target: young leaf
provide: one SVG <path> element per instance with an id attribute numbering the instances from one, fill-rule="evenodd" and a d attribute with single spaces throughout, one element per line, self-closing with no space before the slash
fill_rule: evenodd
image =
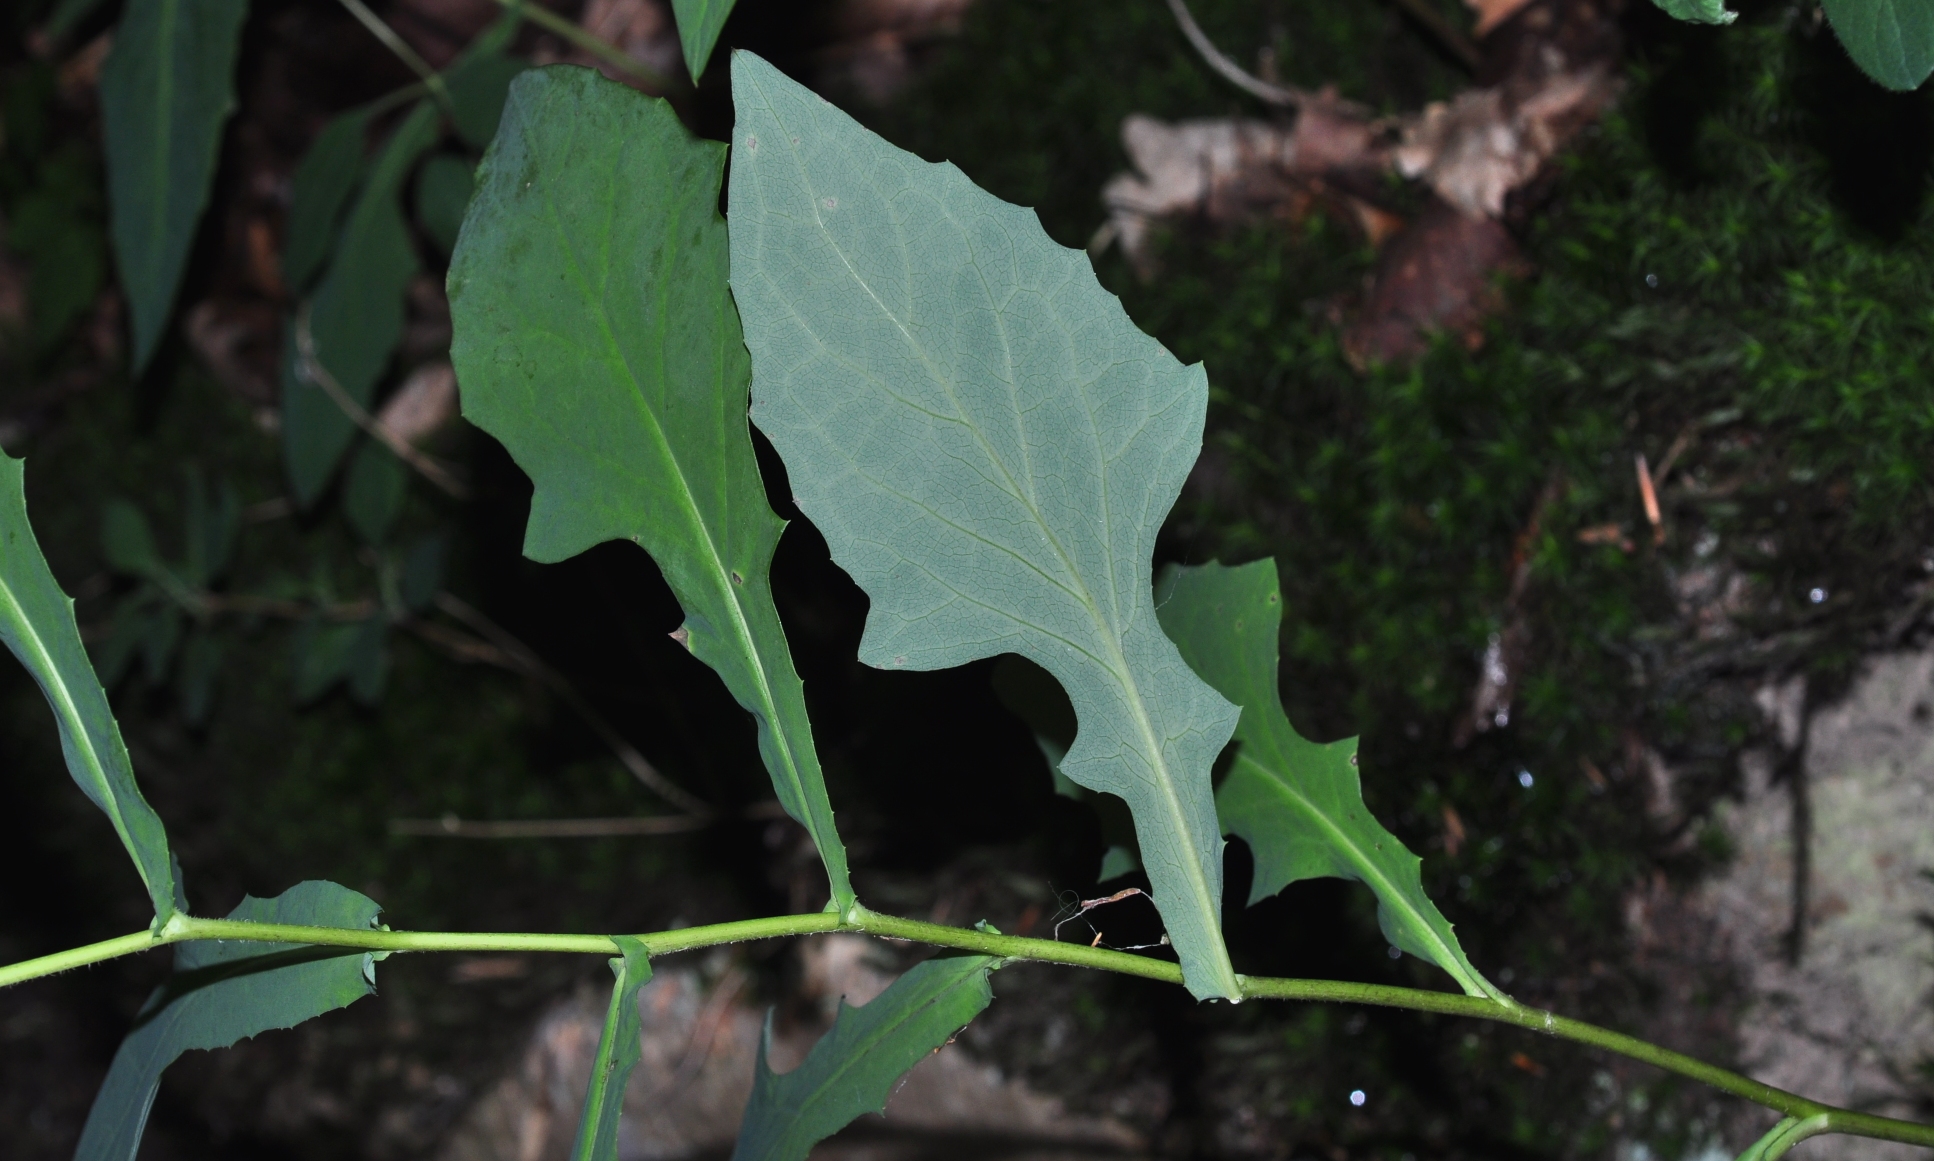
<path id="1" fill-rule="evenodd" d="M 452 251 L 474 187 L 473 167 L 461 159 L 447 154 L 440 154 L 429 159 L 418 172 L 414 199 L 417 220 L 434 245 L 446 256 Z"/>
<path id="2" fill-rule="evenodd" d="M 736 0 L 672 0 L 686 65 L 695 85 L 700 79 Z"/>
<path id="3" fill-rule="evenodd" d="M 1825 0 L 1824 7 L 1829 21 L 1848 54 L 1862 71 L 1886 88 L 1904 92 L 1916 89 L 1934 69 L 1934 4 L 1928 0 Z"/>
<path id="4" fill-rule="evenodd" d="M 1725 0 L 1653 0 L 1655 5 L 1676 19 L 1688 22 L 1721 25 L 1731 24 L 1737 17 L 1737 13 L 1725 8 Z"/>
<path id="5" fill-rule="evenodd" d="M 419 268 L 401 206 L 401 189 L 418 157 L 436 141 L 440 116 L 433 102 L 421 102 L 397 128 L 375 161 L 343 228 L 333 260 L 309 306 L 309 327 L 317 359 L 348 396 L 367 409 L 404 328 L 404 291 Z M 296 334 L 286 344 L 283 380 L 283 432 L 285 461 L 295 498 L 305 506 L 313 503 L 327 485 L 355 435 L 355 424 L 321 385 L 307 381 L 300 374 Z"/>
<path id="6" fill-rule="evenodd" d="M 984 956 L 940 956 L 916 965 L 865 1006 L 854 1008 L 842 1002 L 834 1025 L 794 1071 L 776 1075 L 766 1062 L 771 1038 L 770 1015 L 756 1067 L 755 1079 L 732 1161 L 804 1161 L 813 1145 L 865 1113 L 882 1111 L 898 1079 L 915 1065 L 945 1044 L 992 1001 L 988 977 L 1000 961 Z"/>
<path id="7" fill-rule="evenodd" d="M 297 168 L 292 181 L 287 240 L 283 260 L 283 277 L 292 291 L 304 293 L 330 254 L 345 207 L 365 169 L 365 137 L 372 112 L 367 107 L 347 112 L 331 120 L 316 137 Z"/>
<path id="8" fill-rule="evenodd" d="M 880 668 L 939 669 L 1010 651 L 1030 658 L 1059 679 L 1078 713 L 1079 733 L 1060 769 L 1075 782 L 1128 801 L 1153 890 L 1191 991 L 1200 998 L 1240 996 L 1220 933 L 1223 843 L 1216 825 L 1209 768 L 1237 722 L 1237 710 L 1190 672 L 1156 621 L 1149 576 L 1155 536 L 1200 448 L 1208 388 L 1201 367 L 1185 367 L 1131 323 L 1115 298 L 1100 288 L 1084 253 L 1053 244 L 1032 213 L 979 191 L 953 165 L 932 165 L 891 146 L 759 58 L 741 51 L 732 58 L 737 119 L 730 196 L 732 283 L 753 361 L 753 418 L 784 458 L 798 505 L 824 533 L 834 558 L 872 598 L 860 658 Z"/>
<path id="9" fill-rule="evenodd" d="M 110 566 L 117 571 L 146 579 L 160 581 L 170 572 L 162 561 L 148 520 L 139 508 L 124 499 L 116 498 L 108 501 L 103 511 L 102 551 Z"/>
<path id="10" fill-rule="evenodd" d="M 854 901 L 795 668 L 769 587 L 769 567 L 784 523 L 770 510 L 746 421 L 747 359 L 727 282 L 727 232 L 716 211 L 724 148 L 692 138 L 664 100 L 649 99 L 588 69 L 553 67 L 526 73 L 514 82 L 501 129 L 479 171 L 477 189 L 450 268 L 453 345 L 465 416 L 504 443 L 536 487 L 523 551 L 535 561 L 560 561 L 608 540 L 632 539 L 653 556 L 687 616 L 677 636 L 757 719 L 759 746 L 781 804 L 810 831 L 828 871 L 834 906 L 844 912 Z"/>
<path id="11" fill-rule="evenodd" d="M 234 104 L 234 64 L 247 0 L 131 0 L 116 30 L 113 48 L 101 71 L 100 90 L 111 207 L 111 233 L 132 318 L 134 370 L 146 366 L 164 329 L 212 181 L 222 127 Z"/>
<path id="12" fill-rule="evenodd" d="M 609 960 L 615 978 L 611 1001 L 594 1061 L 580 1126 L 570 1155 L 571 1161 L 618 1161 L 618 1130 L 626 1081 L 641 1057 L 641 1019 L 638 1004 L 639 989 L 652 977 L 647 952 L 641 940 L 626 936 L 613 936 L 623 955 Z"/>
<path id="13" fill-rule="evenodd" d="M 407 490 L 408 470 L 390 449 L 375 439 L 366 438 L 361 441 L 351 461 L 343 491 L 343 508 L 349 523 L 365 543 L 373 547 L 380 547 L 399 513 Z"/>
<path id="14" fill-rule="evenodd" d="M 24 506 L 24 463 L 0 453 L 0 638 L 35 677 L 55 714 L 68 771 L 86 795 L 106 813 L 133 859 L 153 902 L 158 924 L 174 914 L 175 884 L 166 834 L 162 822 L 143 797 L 135 781 L 127 749 L 79 635 L 71 601 L 62 592 L 41 555 Z"/>
<path id="15" fill-rule="evenodd" d="M 1284 713 L 1278 687 L 1278 638 L 1282 609 L 1275 561 L 1267 559 L 1240 566 L 1169 567 L 1160 581 L 1157 605 L 1162 623 L 1194 670 L 1224 695 L 1243 705 L 1235 762 L 1216 796 L 1223 829 L 1247 840 L 1256 858 L 1251 904 L 1303 879 L 1332 876 L 1361 880 L 1377 894 L 1381 929 L 1392 944 L 1441 966 L 1469 994 L 1511 1002 L 1471 966 L 1446 920 L 1422 890 L 1419 859 L 1378 823 L 1363 803 L 1356 765 L 1356 739 L 1318 745 L 1299 736 Z"/>
<path id="16" fill-rule="evenodd" d="M 288 1028 L 373 993 L 374 955 L 363 950 L 229 941 L 196 941 L 177 947 L 174 976 L 150 998 L 117 1052 L 86 1121 L 74 1161 L 134 1161 L 162 1072 L 187 1049 L 220 1049 L 270 1029 Z M 372 927 L 380 907 L 366 896 L 326 881 L 306 881 L 270 900 L 247 897 L 227 918 L 259 922 L 358 929 Z"/>

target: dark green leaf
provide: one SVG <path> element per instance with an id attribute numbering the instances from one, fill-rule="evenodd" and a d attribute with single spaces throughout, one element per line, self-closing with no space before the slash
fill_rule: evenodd
<path id="1" fill-rule="evenodd" d="M 732 1161 L 804 1161 L 813 1145 L 865 1113 L 882 1111 L 898 1079 L 928 1055 L 939 1049 L 988 1005 L 992 997 L 987 977 L 1000 961 L 990 956 L 941 956 L 915 966 L 869 1003 L 856 1009 L 842 1002 L 835 1024 L 794 1071 L 779 1076 L 766 1064 L 771 1036 L 770 1016 L 756 1067 L 754 1084 Z"/>
<path id="2" fill-rule="evenodd" d="M 1885 87 L 1902 92 L 1916 89 L 1934 69 L 1934 0 L 1825 0 L 1824 7 L 1829 21 L 1849 55 L 1864 73 Z"/>
<path id="3" fill-rule="evenodd" d="M 314 701 L 348 676 L 355 659 L 362 624 L 325 622 L 310 620 L 299 626 L 292 640 L 293 699 L 299 705 Z"/>
<path id="4" fill-rule="evenodd" d="M 207 632 L 197 632 L 192 635 L 183 651 L 179 679 L 179 696 L 183 718 L 192 726 L 198 727 L 206 723 L 212 705 L 223 652 L 220 640 Z"/>
<path id="5" fill-rule="evenodd" d="M 1737 13 L 1725 8 L 1725 0 L 1652 0 L 1656 6 L 1677 19 L 1688 22 L 1721 25 L 1731 24 L 1737 17 Z"/>
<path id="6" fill-rule="evenodd" d="M 100 7 L 104 0 L 60 0 L 44 26 L 45 35 L 52 40 L 60 40 L 84 22 Z"/>
<path id="7" fill-rule="evenodd" d="M 75 321 L 96 301 L 106 273 L 106 244 L 98 176 L 85 152 L 73 147 L 56 151 L 38 167 L 35 184 L 13 204 L 6 227 L 6 246 L 29 262 L 28 312 L 34 351 L 46 353 L 67 335 Z"/>
<path id="8" fill-rule="evenodd" d="M 612 996 L 594 1062 L 578 1131 L 570 1156 L 572 1161 L 618 1161 L 618 1131 L 627 1079 L 641 1057 L 641 1021 L 637 993 L 652 975 L 645 944 L 630 936 L 614 936 L 622 955 L 609 961 L 615 977 Z"/>
<path id="9" fill-rule="evenodd" d="M 168 572 L 160 557 L 148 519 L 141 510 L 128 501 L 117 498 L 105 504 L 103 516 L 102 550 L 110 566 L 118 571 L 146 579 L 160 580 Z"/>
<path id="10" fill-rule="evenodd" d="M 810 831 L 826 864 L 835 904 L 842 911 L 854 901 L 797 677 L 770 589 L 768 570 L 784 523 L 770 510 L 746 421 L 747 360 L 727 282 L 727 238 L 716 209 L 724 146 L 692 138 L 665 101 L 650 99 L 584 68 L 552 67 L 527 73 L 514 83 L 501 130 L 479 170 L 478 188 L 450 270 L 453 347 L 465 415 L 502 442 L 535 484 L 524 552 L 535 561 L 559 561 L 607 540 L 634 540 L 655 559 L 687 615 L 679 638 L 757 719 L 760 749 L 782 805 Z"/>
<path id="11" fill-rule="evenodd" d="M 374 439 L 364 438 L 351 462 L 343 491 L 343 505 L 346 517 L 363 541 L 372 546 L 381 546 L 401 508 L 408 484 L 408 469 L 387 447 Z"/>
<path id="12" fill-rule="evenodd" d="M 1381 929 L 1392 944 L 1443 967 L 1468 994 L 1509 1001 L 1471 966 L 1444 917 L 1422 890 L 1421 860 L 1378 823 L 1363 803 L 1356 763 L 1357 739 L 1318 745 L 1299 736 L 1284 713 L 1278 687 L 1278 642 L 1282 605 L 1275 562 L 1267 559 L 1240 566 L 1169 567 L 1161 579 L 1157 604 L 1162 624 L 1195 671 L 1223 694 L 1243 706 L 1235 761 L 1216 796 L 1223 829 L 1247 840 L 1256 858 L 1251 904 L 1303 879 L 1332 876 L 1361 880 L 1377 894 Z"/>
<path id="13" fill-rule="evenodd" d="M 204 587 L 219 579 L 225 571 L 232 555 L 240 518 L 240 498 L 232 484 L 223 479 L 211 500 L 200 472 L 191 469 L 187 480 L 185 530 L 188 549 L 189 580 L 192 585 Z"/>
<path id="14" fill-rule="evenodd" d="M 309 307 L 310 333 L 317 359 L 352 400 L 367 409 L 403 331 L 405 290 L 419 268 L 401 206 L 401 188 L 417 159 L 437 138 L 439 115 L 434 103 L 424 102 L 411 111 L 380 152 L 342 230 L 340 243 Z M 286 465 L 295 499 L 304 506 L 311 505 L 326 487 L 357 431 L 353 421 L 322 387 L 301 377 L 296 342 L 289 342 L 284 364 L 282 429 Z"/>
<path id="15" fill-rule="evenodd" d="M 473 149 L 484 150 L 496 133 L 510 85 L 516 76 L 532 67 L 528 61 L 502 54 L 502 44 L 479 43 L 447 76 L 446 84 L 455 112 L 453 121 L 459 137 Z M 502 29 L 514 29 L 514 19 L 507 18 L 481 37 L 480 43 Z"/>
<path id="16" fill-rule="evenodd" d="M 695 85 L 702 75 L 736 0 L 672 0 L 685 62 Z"/>
<path id="17" fill-rule="evenodd" d="M 121 1045 L 91 1109 L 75 1155 L 76 1161 L 134 1161 L 162 1072 L 187 1049 L 219 1049 L 271 1029 L 288 1028 L 373 993 L 374 956 L 361 950 L 233 941 L 199 941 L 178 945 L 174 977 L 151 997 Z M 362 929 L 372 927 L 380 908 L 371 899 L 332 883 L 308 880 L 269 901 L 248 897 L 227 918 L 257 922 Z"/>
<path id="18" fill-rule="evenodd" d="M 130 0 L 101 73 L 100 87 L 114 247 L 132 318 L 133 365 L 137 372 L 147 364 L 166 325 L 197 225 L 210 193 L 223 124 L 234 105 L 234 63 L 248 0 Z"/>
<path id="19" fill-rule="evenodd" d="M 473 167 L 461 159 L 447 154 L 439 154 L 429 159 L 419 171 L 415 188 L 415 205 L 417 219 L 432 242 L 446 255 L 452 252 L 474 187 Z"/>
<path id="20" fill-rule="evenodd" d="M 445 544 L 442 536 L 429 536 L 413 545 L 405 556 L 399 582 L 399 596 L 405 608 L 414 613 L 421 613 L 429 607 L 443 583 Z"/>
<path id="21" fill-rule="evenodd" d="M 347 673 L 351 696 L 361 705 L 372 707 L 379 703 L 386 685 L 389 666 L 387 643 L 389 627 L 387 618 L 379 614 L 369 618 L 356 627 L 356 634 L 350 648 Z"/>
<path id="22" fill-rule="evenodd" d="M 126 674 L 128 667 L 150 632 L 149 619 L 152 614 L 155 591 L 150 587 L 127 596 L 117 605 L 108 639 L 100 648 L 98 670 L 105 689 L 113 689 Z"/>
<path id="23" fill-rule="evenodd" d="M 161 686 L 166 680 L 183 632 L 183 618 L 179 607 L 171 603 L 162 605 L 147 622 L 148 632 L 142 644 L 145 679 L 152 686 Z"/>
<path id="24" fill-rule="evenodd" d="M 173 915 L 175 889 L 167 838 L 161 821 L 145 801 L 135 781 L 125 744 L 80 638 L 71 601 L 64 595 L 44 561 L 28 520 L 24 496 L 23 462 L 0 453 L 0 638 L 33 675 L 49 702 L 59 727 L 67 768 L 82 791 L 107 814 L 133 859 L 153 902 L 158 923 Z"/>
<path id="25" fill-rule="evenodd" d="M 1128 801 L 1155 899 L 1193 995 L 1232 998 L 1241 994 L 1221 936 L 1222 838 L 1216 824 L 1210 768 L 1236 724 L 1238 711 L 1188 669 L 1156 621 L 1149 575 L 1156 536 L 1200 450 L 1208 390 L 1202 367 L 1185 367 L 1135 325 L 1096 279 L 1086 254 L 1054 244 L 1033 213 L 977 189 L 954 166 L 929 164 L 889 144 L 753 54 L 732 56 L 736 118 L 730 196 L 732 285 L 753 363 L 753 418 L 783 458 L 796 502 L 825 536 L 833 558 L 872 599 L 859 657 L 878 668 L 936 670 L 1012 651 L 1051 671 L 1075 706 L 1080 730 L 1060 768 L 1073 781 Z"/>
<path id="26" fill-rule="evenodd" d="M 287 238 L 283 260 L 283 276 L 292 292 L 305 293 L 322 268 L 337 237 L 338 228 L 348 201 L 365 169 L 365 139 L 370 118 L 369 108 L 353 110 L 330 121 L 313 141 L 293 176 Z"/>

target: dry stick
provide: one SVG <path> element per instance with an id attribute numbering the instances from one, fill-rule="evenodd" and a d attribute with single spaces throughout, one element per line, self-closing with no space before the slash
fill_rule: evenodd
<path id="1" fill-rule="evenodd" d="M 526 674 L 540 681 L 584 719 L 591 728 L 638 780 L 667 801 L 701 820 L 709 820 L 714 813 L 710 806 L 666 778 L 579 695 L 573 686 L 514 637 L 477 609 L 448 592 L 439 592 L 434 600 L 438 608 L 473 629 L 513 661 Z"/>
<path id="2" fill-rule="evenodd" d="M 417 449 L 401 436 L 376 422 L 369 412 L 346 392 L 317 357 L 314 339 L 310 326 L 310 306 L 305 303 L 298 315 L 296 327 L 297 349 L 297 374 L 303 380 L 322 389 L 348 418 L 371 437 L 383 443 L 394 454 L 445 493 L 456 499 L 468 499 L 469 491 L 448 469 Z"/>
<path id="3" fill-rule="evenodd" d="M 1309 93 L 1273 84 L 1250 74 L 1218 50 L 1199 27 L 1183 0 L 1168 0 L 1169 6 L 1187 39 L 1209 66 L 1233 84 L 1261 100 L 1272 105 L 1293 108 L 1309 99 Z"/>
<path id="4" fill-rule="evenodd" d="M 401 836 L 427 836 L 484 839 L 565 838 L 652 836 L 694 832 L 715 823 L 718 816 L 699 818 L 691 815 L 522 820 L 465 820 L 451 813 L 437 819 L 392 819 L 388 827 L 391 834 Z M 783 807 L 776 800 L 753 804 L 742 816 L 750 821 L 769 821 L 786 817 Z"/>
<path id="5" fill-rule="evenodd" d="M 1662 544 L 1665 537 L 1660 510 L 1653 478 L 1649 469 L 1646 456 L 1641 452 L 1635 456 L 1635 470 L 1645 514 L 1652 528 L 1655 545 Z"/>
<path id="6" fill-rule="evenodd" d="M 359 0 L 340 0 L 341 4 L 394 55 L 413 71 L 447 114 L 454 118 L 456 114 L 454 103 L 441 75 L 434 69 L 392 28 Z"/>

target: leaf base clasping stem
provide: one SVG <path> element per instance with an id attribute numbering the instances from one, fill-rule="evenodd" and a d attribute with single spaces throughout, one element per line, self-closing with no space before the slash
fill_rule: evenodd
<path id="1" fill-rule="evenodd" d="M 1934 1126 L 1828 1106 L 1635 1037 L 1531 1007 L 1460 994 L 1345 981 L 1238 976 L 1244 998 L 1364 1004 L 1491 1020 L 1610 1051 L 1687 1077 L 1777 1111 L 1785 1118 L 1743 1154 L 1739 1161 L 1775 1161 L 1798 1142 L 1822 1133 L 1843 1133 L 1934 1148 Z M 171 944 L 195 940 L 224 940 L 350 947 L 389 952 L 553 952 L 612 955 L 622 951 L 611 936 L 579 934 L 423 932 L 302 926 L 197 918 L 177 913 L 160 927 L 1 967 L 0 988 Z M 752 919 L 637 935 L 651 957 L 751 940 L 837 932 L 852 932 L 1000 957 L 1008 961 L 1035 961 L 1104 970 L 1180 985 L 1183 973 L 1176 963 L 1112 949 L 1003 934 L 991 928 L 967 929 L 880 914 L 856 905 L 843 914 L 828 912 Z"/>

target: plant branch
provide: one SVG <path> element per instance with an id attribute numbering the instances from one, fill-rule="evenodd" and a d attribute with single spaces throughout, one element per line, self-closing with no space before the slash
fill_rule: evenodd
<path id="1" fill-rule="evenodd" d="M 1772 1161 L 1795 1143 L 1831 1131 L 1934 1148 L 1934 1127 L 1825 1105 L 1691 1057 L 1609 1029 L 1524 1006 L 1509 1006 L 1485 997 L 1343 981 L 1238 977 L 1244 998 L 1363 1004 L 1491 1020 L 1613 1052 L 1671 1071 L 1785 1114 L 1785 1120 L 1751 1149 L 1741 1161 Z M 966 929 L 878 914 L 856 905 L 846 915 L 824 912 L 747 920 L 639 935 L 652 957 L 750 940 L 835 932 L 853 932 L 1001 957 L 1009 961 L 1038 961 L 1104 970 L 1180 985 L 1183 977 L 1178 963 L 1083 944 L 1005 935 L 991 928 Z M 420 932 L 285 925 L 198 918 L 177 914 L 157 931 L 145 931 L 0 968 L 0 987 L 178 942 L 213 939 L 363 948 L 374 951 L 556 952 L 613 955 L 619 948 L 609 935 Z"/>
<path id="2" fill-rule="evenodd" d="M 1194 19 L 1184 0 L 1168 0 L 1169 6 L 1185 36 L 1207 64 L 1228 81 L 1266 103 L 1281 107 L 1294 108 L 1308 100 L 1308 93 L 1267 82 L 1249 73 L 1216 48 Z"/>
<path id="3" fill-rule="evenodd" d="M 515 0 L 495 0 L 507 11 L 525 18 L 635 78 L 660 94 L 676 87 L 672 79 L 636 60 L 616 46 L 538 4 Z"/>
<path id="4" fill-rule="evenodd" d="M 340 0 L 341 4 L 394 55 L 419 77 L 421 82 L 447 114 L 454 118 L 455 107 L 443 77 L 392 28 L 372 11 L 360 0 Z"/>
<path id="5" fill-rule="evenodd" d="M 458 500 L 468 499 L 468 490 L 447 468 L 416 448 L 401 436 L 376 421 L 365 408 L 350 396 L 318 358 L 310 325 L 310 308 L 306 303 L 298 315 L 296 325 L 297 355 L 296 371 L 300 378 L 322 389 L 348 418 L 372 438 L 382 443 L 394 454 L 445 493 Z"/>

